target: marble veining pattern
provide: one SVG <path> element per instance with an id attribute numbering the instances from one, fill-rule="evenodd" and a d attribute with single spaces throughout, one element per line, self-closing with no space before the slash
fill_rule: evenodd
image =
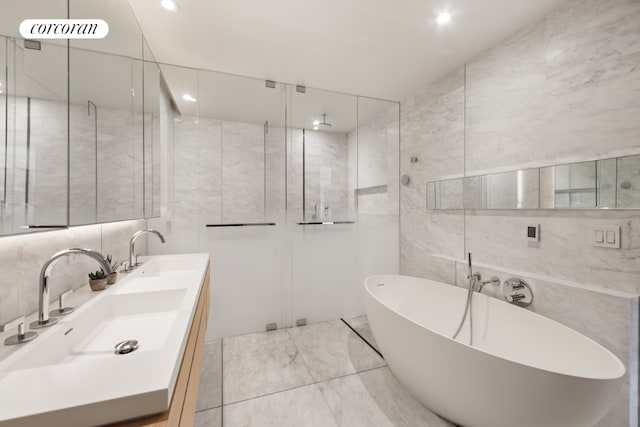
<path id="1" fill-rule="evenodd" d="M 291 336 L 310 372 L 315 381 L 320 381 L 383 366 L 385 362 L 362 341 L 358 336 L 339 320 L 314 323 L 302 328 L 294 328 L 290 329 Z"/>
<path id="2" fill-rule="evenodd" d="M 263 221 L 265 213 L 265 194 L 264 190 L 265 160 L 266 160 L 264 127 L 262 125 L 224 121 L 221 125 L 222 163 L 221 167 L 222 175 L 222 216 L 223 222 L 248 222 Z"/>
<path id="3" fill-rule="evenodd" d="M 311 324 L 307 326 L 228 338 L 223 339 L 224 405 L 216 408 L 199 410 L 196 414 L 196 426 L 278 426 L 330 426 L 351 427 L 364 426 L 413 427 L 418 425 L 428 427 L 454 427 L 450 423 L 437 416 L 413 398 L 396 379 L 384 364 L 359 364 L 355 361 L 366 361 L 369 355 L 377 355 L 340 320 Z M 289 377 L 301 367 L 293 366 L 297 347 L 301 349 L 298 359 L 313 373 L 322 372 L 309 382 L 296 385 L 286 384 L 277 378 Z M 230 385 L 235 391 L 239 384 L 249 385 L 256 380 L 259 384 L 253 390 L 262 389 L 252 397 L 233 402 L 227 399 L 227 389 Z M 217 363 L 215 354 L 218 342 L 206 343 L 206 353 L 203 362 L 202 379 L 208 383 Z M 366 316 L 346 320 L 365 335 L 371 335 Z M 270 378 L 281 383 L 276 387 L 264 388 L 266 378 Z M 348 358 L 361 367 L 357 370 L 344 368 Z M 205 391 L 205 401 L 211 394 Z M 227 357 L 228 350 L 232 352 L 231 357 Z M 351 335 L 360 342 L 352 341 Z"/>
<path id="4" fill-rule="evenodd" d="M 410 395 L 396 379 L 387 367 L 383 367 L 326 381 L 319 384 L 322 393 L 339 426 L 350 427 L 395 427 L 406 426 L 453 427 L 452 423 L 446 421 L 434 414 L 414 399 Z"/>
<path id="5" fill-rule="evenodd" d="M 223 404 L 228 404 L 312 383 L 313 379 L 287 329 L 267 333 L 259 333 L 223 339 Z"/>
<path id="6" fill-rule="evenodd" d="M 306 386 L 229 405 L 223 406 L 223 426 L 264 427 L 298 427 L 302 426 L 315 427 L 338 427 L 324 400 L 318 385 L 313 384 Z"/>

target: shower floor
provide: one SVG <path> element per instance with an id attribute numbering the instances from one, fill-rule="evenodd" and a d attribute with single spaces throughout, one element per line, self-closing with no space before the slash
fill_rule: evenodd
<path id="1" fill-rule="evenodd" d="M 376 345 L 365 316 L 347 320 L 351 328 L 341 320 L 314 323 L 305 326 L 227 338 L 206 344 L 199 391 L 195 427 L 273 426 L 318 427 L 342 426 L 346 427 L 397 426 L 453 427 L 453 425 L 434 414 L 410 396 L 404 388 L 393 376 L 384 361 L 374 349 Z"/>

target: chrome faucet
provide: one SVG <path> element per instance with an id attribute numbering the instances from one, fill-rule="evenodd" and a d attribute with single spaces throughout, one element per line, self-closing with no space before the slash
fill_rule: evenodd
<path id="1" fill-rule="evenodd" d="M 38 320 L 31 323 L 30 328 L 35 329 L 51 326 L 57 322 L 57 318 L 50 318 L 48 310 L 50 290 L 50 273 L 57 260 L 64 256 L 73 254 L 86 255 L 94 259 L 99 263 L 107 275 L 113 272 L 110 265 L 103 255 L 99 252 L 84 248 L 69 248 L 56 253 L 46 261 L 41 270 L 39 281 L 39 309 Z"/>
<path id="2" fill-rule="evenodd" d="M 128 265 L 125 265 L 125 273 L 132 270 L 139 265 L 137 261 L 137 258 L 135 262 L 134 262 L 135 240 L 140 236 L 147 233 L 151 233 L 157 235 L 160 239 L 162 243 L 166 243 L 164 237 L 159 231 L 152 229 L 142 229 L 133 234 L 130 241 L 129 250 L 130 248 L 129 255 L 129 261 Z"/>

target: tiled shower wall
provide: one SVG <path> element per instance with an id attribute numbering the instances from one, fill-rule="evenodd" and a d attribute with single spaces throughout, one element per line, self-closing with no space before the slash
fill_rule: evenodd
<path id="1" fill-rule="evenodd" d="M 72 247 L 83 247 L 99 251 L 105 255 L 112 254 L 115 259 L 122 261 L 128 259 L 129 239 L 135 231 L 144 228 L 144 219 L 120 222 L 74 227 L 68 229 L 12 236 L 0 237 L 0 323 L 4 323 L 13 319 L 20 315 L 29 315 L 38 309 L 38 287 L 40 270 L 47 259 L 60 250 Z M 62 258 L 52 270 L 50 299 L 53 303 L 61 292 L 77 288 L 88 283 L 87 274 L 100 268 L 95 261 L 83 256 Z M 146 254 L 146 245 L 143 238 L 136 246 L 138 254 Z"/>
<path id="2" fill-rule="evenodd" d="M 426 210 L 426 181 L 640 153 L 640 2 L 627 0 L 570 0 L 540 21 L 524 29 L 402 102 L 401 173 L 411 176 L 410 184 L 401 188 L 401 272 L 466 286 L 465 253 L 472 252 L 475 268 L 486 277 L 495 274 L 503 280 L 515 276 L 525 278 L 537 294 L 531 309 L 575 328 L 611 349 L 627 365 L 627 381 L 615 406 L 599 425 L 608 427 L 637 426 L 638 305 L 637 296 L 640 292 L 640 212 L 632 210 L 528 210 L 492 211 Z M 590 243 L 592 225 L 620 225 L 622 249 L 595 248 Z M 540 242 L 527 242 L 525 233 L 527 224 L 541 224 Z M 411 156 L 419 157 L 417 163 L 410 163 Z"/>

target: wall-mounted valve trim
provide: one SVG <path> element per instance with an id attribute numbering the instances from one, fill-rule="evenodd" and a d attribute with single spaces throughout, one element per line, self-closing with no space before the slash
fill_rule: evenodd
<path id="1" fill-rule="evenodd" d="M 529 306 L 533 301 L 533 292 L 530 286 L 523 280 L 519 278 L 510 278 L 503 283 L 503 292 L 505 300 L 510 303 L 523 307 Z"/>

